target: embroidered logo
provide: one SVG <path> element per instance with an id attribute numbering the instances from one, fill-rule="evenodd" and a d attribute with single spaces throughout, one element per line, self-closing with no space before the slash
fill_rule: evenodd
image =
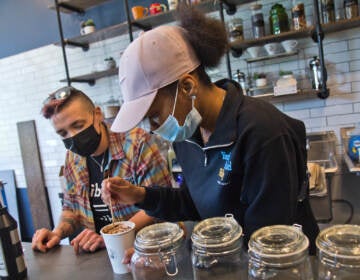
<path id="1" fill-rule="evenodd" d="M 221 158 L 224 162 L 224 166 L 220 168 L 218 174 L 218 178 L 217 183 L 222 186 L 227 185 L 230 183 L 230 174 L 232 170 L 231 156 L 231 152 L 226 153 L 225 151 L 221 151 Z"/>

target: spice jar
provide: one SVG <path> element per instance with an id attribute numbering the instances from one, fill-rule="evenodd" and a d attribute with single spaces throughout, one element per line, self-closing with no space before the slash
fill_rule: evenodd
<path id="1" fill-rule="evenodd" d="M 319 234 L 316 240 L 316 244 L 318 252 L 318 280 L 337 279 L 341 280 L 344 279 L 352 280 L 359 279 L 360 271 L 360 226 L 356 225 L 336 225 L 322 230 Z"/>
<path id="2" fill-rule="evenodd" d="M 345 18 L 348 19 L 352 19 L 359 16 L 358 8 L 358 1 L 356 0 L 344 0 Z"/>
<path id="3" fill-rule="evenodd" d="M 259 38 L 265 36 L 265 32 L 263 15 L 261 9 L 262 9 L 262 5 L 257 3 L 255 3 L 250 6 L 251 12 L 251 18 L 253 37 L 255 38 Z"/>
<path id="4" fill-rule="evenodd" d="M 292 15 L 293 29 L 295 30 L 299 30 L 305 28 L 306 28 L 306 20 L 305 15 L 304 4 L 303 3 L 299 3 L 295 5 L 294 5 L 292 9 Z"/>
<path id="5" fill-rule="evenodd" d="M 224 216 L 226 217 L 216 217 L 207 219 L 202 221 L 194 227 L 191 239 L 193 243 L 192 252 L 192 262 L 194 279 L 198 280 L 227 279 L 246 279 L 246 271 L 247 273 L 246 262 L 242 248 L 242 229 L 230 213 Z"/>
<path id="6" fill-rule="evenodd" d="M 131 259 L 131 266 L 133 279 L 138 280 L 159 280 L 172 278 L 177 280 L 176 276 L 178 272 L 178 267 L 177 265 L 182 256 L 179 249 L 183 242 L 183 237 L 184 233 L 178 224 L 166 222 L 151 225 L 144 228 L 137 233 L 134 245 L 135 251 Z"/>
<path id="7" fill-rule="evenodd" d="M 249 248 L 248 252 L 249 256 L 248 279 L 254 280 L 265 279 L 284 279 L 291 280 L 289 279 L 309 280 L 313 279 L 312 271 L 309 257 L 308 256 L 308 250 L 309 242 L 306 236 L 302 232 L 300 226 L 276 225 L 261 228 L 252 234 L 249 243 Z"/>
<path id="8" fill-rule="evenodd" d="M 229 20 L 227 24 L 227 28 L 228 32 L 229 41 L 232 42 L 236 40 L 242 40 L 244 39 L 243 34 L 243 20 L 240 18 L 234 18 L 230 20 Z"/>
<path id="9" fill-rule="evenodd" d="M 271 7 L 269 21 L 271 34 L 275 35 L 284 32 L 289 31 L 289 25 L 288 16 L 284 7 L 280 4 L 277 3 Z"/>
<path id="10" fill-rule="evenodd" d="M 321 0 L 322 19 L 324 24 L 334 22 L 335 20 L 334 1 L 332 0 Z"/>

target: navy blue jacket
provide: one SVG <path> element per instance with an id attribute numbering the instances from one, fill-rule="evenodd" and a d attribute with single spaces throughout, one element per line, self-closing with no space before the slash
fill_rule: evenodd
<path id="1" fill-rule="evenodd" d="M 304 123 L 284 114 L 271 104 L 259 99 L 242 95 L 239 86 L 234 82 L 227 80 L 223 80 L 216 83 L 221 87 L 228 90 L 214 130 L 207 144 L 203 145 L 199 129 L 190 139 L 183 142 L 177 142 L 173 144 L 177 159 L 182 168 L 186 185 L 179 189 L 157 188 L 147 188 L 144 202 L 140 205 L 149 215 L 172 221 L 185 220 L 200 220 L 216 216 L 223 216 L 227 213 L 232 213 L 243 228 L 246 243 L 251 234 L 260 227 L 277 224 L 302 224 L 304 233 L 310 238 L 311 254 L 315 254 L 315 239 L 319 230 L 311 210 L 308 198 L 308 191 L 301 195 L 302 186 L 306 177 L 306 135 Z"/>

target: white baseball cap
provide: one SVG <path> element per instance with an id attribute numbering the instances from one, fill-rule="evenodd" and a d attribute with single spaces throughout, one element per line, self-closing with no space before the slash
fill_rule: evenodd
<path id="1" fill-rule="evenodd" d="M 164 87 L 178 80 L 181 76 L 194 70 L 201 64 L 186 37 L 186 30 L 178 26 L 161 26 L 144 33 L 130 44 L 126 49 L 121 57 L 119 64 L 119 82 L 124 101 L 111 127 L 114 132 L 124 132 L 133 128 L 142 120 L 149 109 L 159 89 Z"/>

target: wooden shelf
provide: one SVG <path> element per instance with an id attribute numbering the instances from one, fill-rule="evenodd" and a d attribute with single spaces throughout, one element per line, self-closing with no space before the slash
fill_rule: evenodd
<path id="1" fill-rule="evenodd" d="M 102 4 L 109 1 L 110 0 L 59 0 L 58 2 L 60 9 L 60 11 L 64 13 L 83 12 L 88 9 Z M 51 9 L 55 9 L 55 5 L 50 5 L 49 8 Z"/>
<path id="2" fill-rule="evenodd" d="M 280 42 L 284 40 L 291 39 L 305 38 L 308 37 L 310 38 L 315 29 L 314 25 L 301 30 L 292 31 L 281 33 L 277 35 L 268 35 L 257 39 L 241 40 L 236 40 L 230 44 L 231 48 L 236 51 L 243 50 L 251 46 L 263 45 L 272 42 Z M 331 33 L 353 28 L 360 26 L 360 17 L 356 17 L 358 18 L 348 20 L 344 19 L 333 23 L 323 24 L 322 28 L 325 34 L 327 33 Z"/>
<path id="3" fill-rule="evenodd" d="M 65 39 L 65 44 L 70 47 L 78 47 L 79 45 L 83 47 L 88 48 L 89 44 L 101 41 L 115 37 L 123 35 L 128 33 L 128 26 L 127 22 L 123 22 L 109 27 L 97 30 L 94 32 L 89 34 L 76 36 L 71 38 Z M 151 16 L 148 16 L 138 20 L 133 20 L 131 23 L 135 31 L 141 29 L 146 30 L 168 23 L 172 22 L 176 20 L 175 15 L 176 11 L 173 10 Z M 213 12 L 219 9 L 219 3 L 214 4 L 214 0 L 207 0 L 196 5 L 195 8 L 205 13 Z M 252 2 L 252 0 L 226 0 L 226 1 L 236 5 Z M 61 46 L 60 41 L 54 45 Z M 104 0 L 99 2 L 105 2 Z"/>
<path id="4" fill-rule="evenodd" d="M 279 58 L 293 56 L 298 54 L 298 51 L 292 51 L 294 52 L 280 53 L 278 54 L 265 56 L 253 58 L 247 58 L 244 60 L 248 63 L 251 63 L 261 61 L 274 59 Z"/>
<path id="5" fill-rule="evenodd" d="M 94 85 L 96 81 L 97 80 L 106 77 L 113 76 L 118 74 L 118 68 L 112 68 L 107 70 L 95 72 L 92 73 L 79 76 L 71 77 L 70 80 L 72 82 L 84 83 L 88 83 L 90 85 Z M 66 78 L 59 81 L 62 82 L 67 82 Z"/>
<path id="6" fill-rule="evenodd" d="M 291 94 L 276 96 L 272 93 L 257 95 L 252 96 L 255 98 L 259 98 L 267 101 L 277 103 L 289 101 L 304 100 L 304 99 L 317 98 L 317 95 L 318 91 L 311 89 L 307 89 L 305 90 L 301 90 L 296 94 Z"/>

